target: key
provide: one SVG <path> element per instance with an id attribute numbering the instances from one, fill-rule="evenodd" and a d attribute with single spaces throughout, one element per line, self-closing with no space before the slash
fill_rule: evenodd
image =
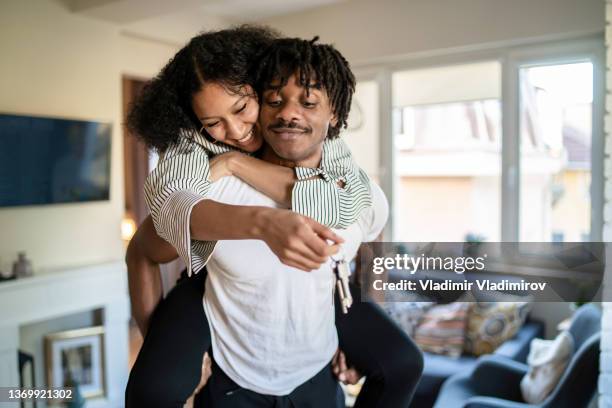
<path id="1" fill-rule="evenodd" d="M 334 272 L 336 276 L 336 286 L 339 299 L 342 309 L 343 313 L 347 315 L 348 310 L 351 306 L 353 301 L 349 286 L 349 278 L 351 273 L 349 264 L 343 259 L 334 262 Z"/>

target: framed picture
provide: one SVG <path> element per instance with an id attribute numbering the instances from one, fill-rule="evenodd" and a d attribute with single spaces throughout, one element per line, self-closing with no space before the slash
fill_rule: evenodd
<path id="1" fill-rule="evenodd" d="M 86 398 L 100 397 L 105 395 L 104 341 L 104 330 L 102 326 L 53 333 L 45 336 L 45 358 L 47 387 L 66 387 L 78 384 L 80 394 Z"/>

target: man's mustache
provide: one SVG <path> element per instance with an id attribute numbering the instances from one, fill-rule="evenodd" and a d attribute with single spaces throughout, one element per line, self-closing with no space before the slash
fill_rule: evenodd
<path id="1" fill-rule="evenodd" d="M 270 130 L 293 129 L 301 131 L 306 133 L 311 131 L 310 127 L 305 126 L 301 126 L 296 122 L 288 122 L 281 120 L 278 121 L 268 126 L 269 131 Z"/>

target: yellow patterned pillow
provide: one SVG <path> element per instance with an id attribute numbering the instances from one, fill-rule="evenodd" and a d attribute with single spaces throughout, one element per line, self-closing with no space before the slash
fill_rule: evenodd
<path id="1" fill-rule="evenodd" d="M 519 331 L 525 320 L 529 310 L 529 302 L 476 302 L 470 310 L 469 314 L 464 347 L 464 352 L 478 356 L 494 352 L 502 343 L 511 338 Z"/>

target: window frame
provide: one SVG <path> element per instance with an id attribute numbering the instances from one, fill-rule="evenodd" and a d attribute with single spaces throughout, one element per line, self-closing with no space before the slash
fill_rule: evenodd
<path id="1" fill-rule="evenodd" d="M 590 240 L 596 242 L 601 242 L 603 238 L 604 181 L 604 151 L 605 45 L 603 33 L 598 32 L 577 36 L 561 36 L 523 41 L 514 41 L 421 52 L 353 64 L 357 81 L 374 81 L 378 82 L 379 102 L 379 137 L 380 141 L 379 172 L 381 187 L 387 196 L 390 207 L 389 220 L 383 234 L 384 241 L 392 241 L 394 236 L 394 214 L 399 205 L 397 199 L 398 179 L 393 172 L 397 154 L 393 141 L 393 127 L 392 74 L 398 71 L 456 65 L 497 60 L 501 66 L 502 154 L 501 163 L 501 242 L 519 242 L 520 222 L 520 114 L 520 70 L 528 66 L 549 65 L 589 61 L 593 63 L 593 91 L 591 169 L 591 219 Z"/>

